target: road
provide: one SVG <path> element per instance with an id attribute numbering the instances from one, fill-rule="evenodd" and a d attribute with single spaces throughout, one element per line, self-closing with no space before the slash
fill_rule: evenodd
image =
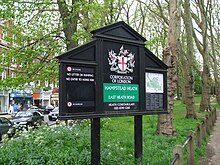
<path id="1" fill-rule="evenodd" d="M 49 121 L 48 115 L 44 115 L 44 123 L 48 123 L 48 125 L 52 125 L 51 124 L 55 123 L 55 121 Z"/>
<path id="2" fill-rule="evenodd" d="M 44 123 L 48 123 L 48 125 L 50 125 L 56 122 L 54 121 L 49 121 L 48 116 L 48 114 L 45 114 L 44 117 Z M 0 115 L 0 117 L 7 117 L 5 118 L 11 119 L 11 115 L 5 114 L 7 115 Z"/>

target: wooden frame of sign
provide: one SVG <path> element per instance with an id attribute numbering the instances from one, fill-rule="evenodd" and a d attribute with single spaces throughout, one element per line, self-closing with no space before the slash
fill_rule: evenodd
<path id="1" fill-rule="evenodd" d="M 118 22 L 118 23 L 93 31 L 93 40 L 88 43 L 69 51 L 58 57 L 60 64 L 60 86 L 59 90 L 60 106 L 60 118 L 72 118 L 86 118 L 103 117 L 116 116 L 135 115 L 158 114 L 167 112 L 167 84 L 166 80 L 167 66 L 145 47 L 144 43 L 145 39 L 123 22 Z"/>

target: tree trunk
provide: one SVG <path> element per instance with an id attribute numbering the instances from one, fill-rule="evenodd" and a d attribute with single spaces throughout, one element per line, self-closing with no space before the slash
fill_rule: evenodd
<path id="1" fill-rule="evenodd" d="M 208 49 L 208 36 L 207 32 L 208 30 L 207 23 L 207 19 L 206 10 L 205 12 L 206 6 L 205 8 L 204 2 L 200 2 L 199 4 L 201 12 L 201 19 L 202 21 L 201 26 L 203 41 L 203 49 L 202 53 L 203 59 L 203 64 L 202 81 L 202 97 L 200 105 L 200 111 L 202 111 L 209 110 L 211 105 L 210 99 L 211 93 L 211 82 L 210 65 L 210 59 Z"/>
<path id="2" fill-rule="evenodd" d="M 180 53 L 180 47 L 179 42 L 181 22 L 180 19 L 180 1 L 178 0 L 170 0 L 169 2 L 170 10 L 169 8 L 170 18 L 169 23 L 168 40 L 168 44 L 167 48 L 164 49 L 163 53 L 164 57 L 164 61 L 167 65 L 169 67 L 167 75 L 168 93 L 168 114 L 160 115 L 158 117 L 157 133 L 159 134 L 168 135 L 175 135 L 176 131 L 174 127 L 174 98 L 176 90 L 177 76 L 177 58 Z"/>
<path id="3" fill-rule="evenodd" d="M 192 29 L 193 29 L 191 13 L 190 6 L 190 2 L 189 0 L 185 0 L 184 7 L 184 13 L 183 18 L 186 30 L 187 46 L 187 51 L 186 56 L 187 56 L 185 65 L 186 73 L 185 89 L 186 97 L 186 118 L 196 118 L 196 113 L 194 99 L 194 84 L 193 65 L 193 55 L 194 57 L 193 50 L 194 50 L 193 43 L 193 36 L 192 38 L 193 33 Z"/>
<path id="4" fill-rule="evenodd" d="M 176 98 L 178 100 L 182 99 L 181 98 L 180 87 L 179 82 L 182 82 L 180 80 L 180 76 L 178 74 L 178 67 L 177 69 L 177 78 L 178 76 L 177 85 Z"/>
<path id="5" fill-rule="evenodd" d="M 174 113 L 173 115 L 174 107 L 174 98 L 176 87 L 176 83 L 177 79 L 176 74 L 176 56 L 172 55 L 169 47 L 167 47 L 163 52 L 165 64 L 169 64 L 170 68 L 168 70 L 167 82 L 168 86 L 168 112 L 169 114 L 158 115 L 157 133 L 161 135 L 175 135 L 176 133 L 176 131 L 174 127 Z"/>
<path id="6" fill-rule="evenodd" d="M 207 9 L 208 9 L 204 3 L 204 1 L 197 1 L 199 9 L 198 10 L 200 13 L 197 14 L 201 16 L 200 17 L 196 17 L 196 15 L 194 15 L 194 19 L 197 24 L 201 29 L 202 42 L 200 42 L 196 35 L 195 30 L 193 32 L 193 36 L 197 47 L 199 51 L 202 56 L 203 60 L 202 82 L 202 93 L 200 105 L 200 111 L 203 112 L 210 109 L 210 105 L 211 87 L 211 83 L 210 64 L 210 58 L 208 48 L 208 31 L 207 22 L 208 24 Z M 201 17 L 201 21 L 200 19 Z"/>
<path id="7" fill-rule="evenodd" d="M 61 17 L 63 25 L 63 31 L 65 35 L 66 40 L 67 50 L 69 50 L 77 46 L 78 45 L 77 41 L 74 41 L 73 36 L 77 31 L 77 25 L 78 17 L 79 17 L 77 12 L 74 9 L 74 3 L 78 2 L 76 1 L 78 0 L 73 0 L 71 10 L 68 9 L 68 5 L 66 4 L 65 0 L 57 0 L 58 6 L 59 6 L 59 10 Z"/>
<path id="8" fill-rule="evenodd" d="M 203 65 L 202 80 L 202 95 L 200 105 L 200 110 L 201 112 L 208 111 L 210 109 L 211 105 L 210 99 L 211 93 L 211 80 L 210 69 L 207 63 L 205 61 Z"/>
<path id="9" fill-rule="evenodd" d="M 185 65 L 181 66 L 183 67 L 183 72 L 182 70 L 183 74 L 182 72 L 183 77 L 182 84 L 182 103 L 185 104 L 186 104 L 186 88 L 185 90 L 186 86 L 185 88 L 186 78 L 186 71 L 184 67 L 185 67 Z M 182 59 L 182 63 L 185 63 L 185 60 L 183 58 L 185 57 L 183 57 L 179 59 Z"/>
<path id="10" fill-rule="evenodd" d="M 219 81 L 215 83 L 216 85 L 216 99 L 218 104 L 220 104 L 220 82 Z"/>
<path id="11" fill-rule="evenodd" d="M 213 5 L 211 1 L 210 6 L 210 8 L 208 14 L 209 12 L 209 26 L 210 30 L 211 46 L 212 54 L 213 68 L 215 84 L 215 91 L 213 93 L 215 92 L 216 96 L 216 100 L 219 105 L 220 103 L 220 86 L 219 73 L 218 62 L 219 62 L 217 57 L 216 54 L 216 50 L 215 52 L 216 47 L 214 39 L 215 39 L 214 36 L 215 36 L 213 32 L 213 27 L 215 23 L 216 20 L 215 19 L 213 15 L 212 16 L 213 10 Z"/>

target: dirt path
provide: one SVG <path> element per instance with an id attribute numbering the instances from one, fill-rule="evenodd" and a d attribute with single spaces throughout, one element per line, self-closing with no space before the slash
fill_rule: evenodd
<path id="1" fill-rule="evenodd" d="M 210 136 L 209 141 L 207 145 L 207 153 L 205 157 L 201 160 L 200 165 L 220 165 L 220 113 L 218 109 L 217 112 L 217 120 L 214 127 L 213 128 L 212 134 Z"/>

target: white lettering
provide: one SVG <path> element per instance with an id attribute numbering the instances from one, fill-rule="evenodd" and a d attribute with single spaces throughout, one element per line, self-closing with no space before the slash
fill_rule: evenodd
<path id="1" fill-rule="evenodd" d="M 126 86 L 105 86 L 105 90 L 121 90 L 125 91 L 126 90 Z"/>
<path id="2" fill-rule="evenodd" d="M 112 81 L 112 83 L 128 84 L 131 84 L 133 80 L 133 76 L 129 76 L 117 75 L 110 75 L 109 77 Z"/>
<path id="3" fill-rule="evenodd" d="M 78 78 L 71 78 L 71 81 L 78 81 Z"/>
<path id="4" fill-rule="evenodd" d="M 131 86 L 127 87 L 127 90 L 133 91 L 137 91 L 139 89 L 136 87 L 129 87 Z"/>
<path id="5" fill-rule="evenodd" d="M 84 77 L 94 77 L 94 75 L 92 74 L 83 74 Z"/>
<path id="6" fill-rule="evenodd" d="M 117 95 L 117 99 L 124 99 L 131 100 L 135 99 L 135 96 L 127 95 Z"/>
<path id="7" fill-rule="evenodd" d="M 108 99 L 116 99 L 116 95 L 110 95 L 109 94 Z"/>
<path id="8" fill-rule="evenodd" d="M 72 68 L 73 71 L 81 71 L 81 69 L 79 68 Z"/>
<path id="9" fill-rule="evenodd" d="M 83 78 L 82 81 L 87 81 L 85 82 L 89 81 L 89 79 Z"/>
<path id="10" fill-rule="evenodd" d="M 77 76 L 78 78 L 79 74 L 80 73 L 72 73 L 71 76 Z"/>

